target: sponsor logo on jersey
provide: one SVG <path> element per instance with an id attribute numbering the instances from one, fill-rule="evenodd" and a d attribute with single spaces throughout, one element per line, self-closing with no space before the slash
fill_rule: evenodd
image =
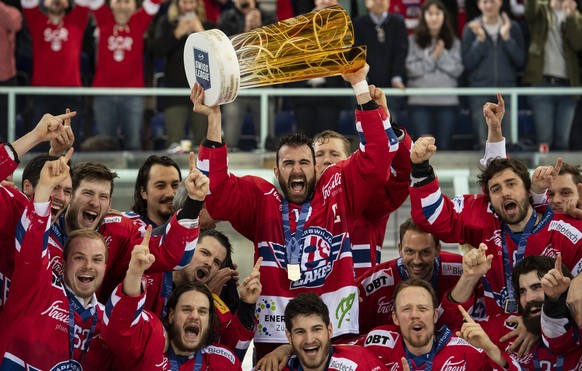
<path id="1" fill-rule="evenodd" d="M 466 364 L 465 360 L 462 359 L 458 361 L 454 361 L 454 356 L 450 356 L 445 362 L 441 368 L 441 371 L 465 371 L 466 369 Z"/>
<path id="2" fill-rule="evenodd" d="M 220 298 L 219 296 L 213 293 L 214 303 L 214 307 L 222 314 L 228 313 L 229 311 L 229 309 L 225 304 Z"/>
<path id="3" fill-rule="evenodd" d="M 490 242 L 493 242 L 494 245 L 497 246 L 501 247 L 502 243 L 501 235 L 501 231 L 502 230 L 498 229 L 494 231 L 492 236 L 486 239 L 485 238 L 485 242 L 488 246 Z"/>
<path id="4" fill-rule="evenodd" d="M 378 306 L 377 313 L 380 314 L 389 314 L 393 311 L 394 307 L 394 301 L 390 298 L 385 297 L 387 296 L 382 296 L 382 297 L 378 299 Z"/>
<path id="5" fill-rule="evenodd" d="M 119 223 L 122 221 L 122 217 L 120 216 L 111 216 L 109 217 L 105 217 L 103 221 L 103 224 L 110 223 Z"/>
<path id="6" fill-rule="evenodd" d="M 567 238 L 574 244 L 578 242 L 582 236 L 582 233 L 577 228 L 563 220 L 552 220 L 549 225 L 548 230 L 556 230 Z"/>
<path id="7" fill-rule="evenodd" d="M 62 258 L 57 256 L 52 256 L 49 265 L 53 271 L 56 275 L 60 276 L 64 275 L 64 272 Z"/>
<path id="8" fill-rule="evenodd" d="M 546 256 L 554 258 L 558 255 L 557 254 L 556 250 L 552 247 L 551 242 L 550 244 L 546 246 L 540 254 L 542 256 Z"/>
<path id="9" fill-rule="evenodd" d="M 341 173 L 335 173 L 330 179 L 327 184 L 326 184 L 322 187 L 322 191 L 323 199 L 324 200 L 323 205 L 325 205 L 326 201 L 327 198 L 331 196 L 335 195 L 336 192 L 341 191 L 341 189 L 335 189 L 338 188 L 341 184 Z"/>
<path id="10" fill-rule="evenodd" d="M 66 360 L 68 361 L 63 361 L 54 366 L 49 370 L 51 371 L 82 371 L 83 369 L 81 365 L 78 361 L 74 360 Z"/>
<path id="11" fill-rule="evenodd" d="M 392 268 L 380 270 L 374 273 L 362 281 L 361 285 L 364 287 L 365 291 L 368 296 L 372 294 L 383 287 L 390 286 L 394 286 L 395 283 Z"/>
<path id="12" fill-rule="evenodd" d="M 273 336 L 274 331 L 284 331 L 284 316 L 282 315 L 276 314 L 277 306 L 274 300 L 267 299 L 263 297 L 257 302 L 257 306 L 256 310 L 255 315 L 258 321 L 257 330 L 258 333 L 267 336 Z"/>
<path id="13" fill-rule="evenodd" d="M 64 323 L 68 325 L 69 311 L 61 306 L 64 306 L 64 302 L 61 300 L 56 300 L 47 308 L 40 314 L 45 315 L 51 318 Z"/>
<path id="14" fill-rule="evenodd" d="M 229 351 L 221 347 L 212 346 L 208 346 L 202 351 L 211 354 L 216 354 L 228 359 L 232 364 L 235 364 L 235 358 L 233 354 Z"/>
<path id="15" fill-rule="evenodd" d="M 462 274 L 462 263 L 442 263 L 441 266 L 441 271 L 443 276 L 461 276 Z"/>
<path id="16" fill-rule="evenodd" d="M 355 371 L 357 368 L 357 363 L 346 358 L 340 358 L 332 357 L 330 361 L 329 368 L 329 369 L 333 369 L 341 371 Z"/>
<path id="17" fill-rule="evenodd" d="M 365 346 L 374 345 L 388 347 L 393 349 L 397 343 L 400 336 L 397 332 L 390 331 L 384 330 L 373 330 L 368 333 L 365 342 Z"/>
<path id="18" fill-rule="evenodd" d="M 354 302 L 356 299 L 356 293 L 352 293 L 340 299 L 340 301 L 336 309 L 335 314 L 336 320 L 338 320 L 338 328 L 341 328 L 342 323 L 344 319 L 348 322 L 350 321 L 350 317 L 346 318 L 345 317 L 350 311 L 353 306 Z"/>

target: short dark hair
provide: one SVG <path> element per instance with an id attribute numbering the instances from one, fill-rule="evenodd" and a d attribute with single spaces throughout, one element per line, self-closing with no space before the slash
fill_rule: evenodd
<path id="1" fill-rule="evenodd" d="M 140 215 L 147 215 L 147 200 L 144 200 L 141 196 L 141 191 L 145 189 L 150 178 L 150 172 L 152 167 L 156 164 L 167 167 L 173 167 L 177 170 L 180 182 L 182 179 L 181 170 L 175 161 L 166 156 L 150 155 L 139 168 L 134 188 L 134 194 L 133 198 L 134 203 L 131 210 Z"/>
<path id="2" fill-rule="evenodd" d="M 519 280 L 520 276 L 535 271 L 540 279 L 555 266 L 555 258 L 535 255 L 526 257 L 516 264 L 512 271 L 512 282 L 514 289 L 514 297 L 517 303 L 519 303 L 520 297 L 520 292 Z M 562 263 L 562 270 L 565 277 L 573 278 L 573 277 L 570 271 L 564 263 Z"/>
<path id="3" fill-rule="evenodd" d="M 88 162 L 84 162 L 76 165 L 73 169 L 72 178 L 73 192 L 75 192 L 80 184 L 82 180 L 93 181 L 109 182 L 111 186 L 110 189 L 110 195 L 112 195 L 114 186 L 114 179 L 118 177 L 116 172 L 111 171 L 107 166 L 101 163 Z"/>
<path id="4" fill-rule="evenodd" d="M 67 240 L 63 248 L 63 257 L 65 261 L 66 261 L 70 253 L 71 245 L 76 239 L 82 238 L 86 238 L 101 241 L 104 247 L 105 253 L 105 260 L 107 260 L 108 252 L 107 245 L 103 237 L 100 233 L 95 230 L 89 229 L 78 229 L 71 232 L 68 236 Z"/>
<path id="5" fill-rule="evenodd" d="M 582 183 L 582 176 L 581 172 L 582 170 L 580 166 L 581 165 L 575 165 L 569 164 L 564 162 L 560 170 L 559 175 L 570 174 L 572 175 L 572 179 L 575 184 L 577 184 Z"/>
<path id="6" fill-rule="evenodd" d="M 208 333 L 206 338 L 200 346 L 203 347 L 218 341 L 219 337 L 219 332 L 220 326 L 217 314 L 214 308 L 214 300 L 209 288 L 203 283 L 196 281 L 187 281 L 173 288 L 166 305 L 166 314 L 162 320 L 168 332 L 172 335 L 172 327 L 169 323 L 169 317 L 170 311 L 175 311 L 177 303 L 183 294 L 192 291 L 196 291 L 202 293 L 207 297 L 209 304 L 209 320 Z"/>
<path id="7" fill-rule="evenodd" d="M 233 249 L 232 244 L 229 239 L 227 235 L 222 232 L 215 229 L 203 229 L 200 233 L 199 238 L 199 242 L 202 242 L 205 237 L 213 237 L 225 248 L 226 252 L 226 258 L 224 263 L 223 261 L 223 268 L 226 261 L 231 258 Z"/>
<path id="8" fill-rule="evenodd" d="M 294 132 L 292 133 L 288 133 L 284 135 L 280 138 L 276 153 L 276 161 L 277 167 L 279 162 L 279 155 L 280 149 L 284 146 L 288 146 L 293 148 L 297 148 L 303 146 L 307 146 L 310 150 L 312 154 L 312 161 L 315 166 L 315 154 L 314 150 L 313 143 L 308 137 L 303 134 Z"/>
<path id="9" fill-rule="evenodd" d="M 285 308 L 284 315 L 285 324 L 288 331 L 292 331 L 292 322 L 296 317 L 301 315 L 305 316 L 314 315 L 319 315 L 326 326 L 330 325 L 329 311 L 328 307 L 318 295 L 312 292 L 299 293 L 295 298 L 290 301 Z"/>
<path id="10" fill-rule="evenodd" d="M 46 154 L 42 154 L 44 155 L 39 155 L 33 158 L 29 161 L 24 169 L 22 174 L 21 189 L 24 189 L 24 181 L 27 180 L 30 182 L 33 188 L 37 188 L 36 187 L 40 178 L 40 174 L 44 165 L 48 161 L 53 161 L 58 159 L 58 157 Z"/>
<path id="11" fill-rule="evenodd" d="M 412 219 L 413 218 L 408 218 L 400 225 L 399 230 L 399 234 L 400 242 L 402 241 L 404 236 L 406 232 L 410 230 L 422 233 L 430 234 L 435 244 L 435 247 L 439 245 L 440 241 L 431 233 L 429 233 L 423 230 L 417 225 L 416 225 Z"/>
<path id="12" fill-rule="evenodd" d="M 327 143 L 331 138 L 339 139 L 342 142 L 344 154 L 348 157 L 351 155 L 351 145 L 348 139 L 343 135 L 335 131 L 331 130 L 325 130 L 315 135 L 313 139 L 313 143 L 314 145 L 319 142 L 323 144 Z"/>
<path id="13" fill-rule="evenodd" d="M 433 305 L 433 309 L 438 309 L 438 300 L 434 289 L 430 283 L 424 280 L 416 278 L 412 278 L 407 280 L 399 282 L 396 286 L 393 293 L 394 308 L 394 312 L 396 312 L 396 301 L 397 297 L 402 290 L 406 288 L 413 287 L 418 287 L 423 288 L 429 292 Z"/>
<path id="14" fill-rule="evenodd" d="M 521 162 L 517 160 L 509 158 L 496 158 L 489 161 L 487 166 L 478 177 L 480 185 L 488 197 L 490 196 L 488 186 L 488 182 L 497 174 L 507 169 L 511 170 L 517 174 L 524 184 L 526 192 L 529 194 L 531 187 L 531 180 L 528 168 Z"/>

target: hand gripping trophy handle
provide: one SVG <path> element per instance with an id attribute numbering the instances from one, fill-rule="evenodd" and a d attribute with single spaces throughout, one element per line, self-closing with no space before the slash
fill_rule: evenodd
<path id="1" fill-rule="evenodd" d="M 366 46 L 352 47 L 354 40 L 352 23 L 346 11 L 341 6 L 334 6 L 235 35 L 229 38 L 220 30 L 214 29 L 190 35 L 186 42 L 184 52 L 184 65 L 190 88 L 197 81 L 205 90 L 204 104 L 212 106 L 232 102 L 236 97 L 240 88 L 249 88 L 337 75 L 358 70 L 365 65 L 366 53 Z"/>

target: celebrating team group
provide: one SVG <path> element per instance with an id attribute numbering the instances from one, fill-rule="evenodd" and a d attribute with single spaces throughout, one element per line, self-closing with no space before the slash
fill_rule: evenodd
<path id="1" fill-rule="evenodd" d="M 582 370 L 582 278 L 576 277 L 582 269 L 582 181 L 580 166 L 561 162 L 536 168 L 532 174 L 524 164 L 507 156 L 500 124 L 505 113 L 503 97 L 483 105 L 488 134 L 478 179 L 482 193 L 447 198 L 429 161 L 439 146 L 432 137 L 422 137 L 413 143 L 405 129 L 392 122 L 383 91 L 365 82 L 369 67 L 342 76 L 352 86 L 356 99 L 355 122 L 361 144 L 353 154 L 348 140 L 337 132 L 325 131 L 312 138 L 296 133 L 285 134 L 279 142 L 274 170 L 277 186 L 258 176 L 239 177 L 229 171 L 227 143 L 223 143 L 220 107 L 205 106 L 202 86 L 195 84 L 191 97 L 194 111 L 208 117 L 207 135 L 196 154 L 189 154 L 189 171 L 184 180 L 179 166 L 167 156 L 150 155 L 138 172 L 132 211 L 117 211 L 111 203 L 116 173 L 100 162 L 75 163 L 71 122 L 76 113 L 46 114 L 32 131 L 11 143 L 0 144 L 0 203 L 0 370 L 239 370 L 247 352 L 253 352 L 254 370 Z M 239 279 L 228 236 L 216 229 L 215 221 L 227 221 L 254 244 L 254 266 L 248 277 Z M 411 215 L 400 227 L 397 259 L 379 261 L 388 217 L 410 197 Z M 9 180 L 24 154 L 43 141 L 50 142 L 50 153 L 32 158 L 25 167 L 19 188 Z M 463 253 L 442 252 L 440 241 L 459 244 Z"/>

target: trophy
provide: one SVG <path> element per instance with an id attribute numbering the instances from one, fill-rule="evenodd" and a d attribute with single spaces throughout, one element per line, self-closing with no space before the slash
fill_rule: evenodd
<path id="1" fill-rule="evenodd" d="M 215 29 L 191 34 L 186 41 L 184 52 L 185 71 L 191 88 L 197 81 L 205 90 L 204 104 L 211 106 L 232 102 L 237 96 L 239 89 L 264 86 L 343 74 L 356 71 L 365 65 L 366 53 L 366 46 L 353 47 L 354 38 L 352 22 L 346 11 L 340 6 L 334 6 L 235 35 L 229 38 L 222 31 Z"/>

